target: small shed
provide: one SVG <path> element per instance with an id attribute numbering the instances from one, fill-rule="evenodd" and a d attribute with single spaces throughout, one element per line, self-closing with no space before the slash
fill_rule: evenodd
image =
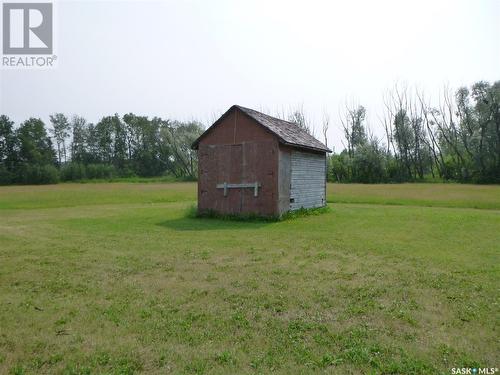
<path id="1" fill-rule="evenodd" d="M 193 143 L 192 148 L 198 151 L 198 209 L 200 213 L 211 211 L 223 214 L 253 214 L 265 216 L 278 216 L 290 210 L 326 206 L 326 153 L 331 152 L 325 145 L 293 123 L 276 118 L 235 104 L 225 113 Z"/>

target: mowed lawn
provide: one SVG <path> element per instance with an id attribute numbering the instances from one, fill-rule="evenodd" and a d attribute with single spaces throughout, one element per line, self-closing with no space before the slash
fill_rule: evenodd
<path id="1" fill-rule="evenodd" d="M 362 185 L 328 185 L 329 212 L 280 222 L 241 222 L 191 218 L 187 213 L 197 197 L 195 183 L 104 183 L 0 188 L 0 373 L 126 374 L 131 373 L 333 373 L 450 374 L 453 367 L 499 367 L 500 187 L 445 184 Z"/>

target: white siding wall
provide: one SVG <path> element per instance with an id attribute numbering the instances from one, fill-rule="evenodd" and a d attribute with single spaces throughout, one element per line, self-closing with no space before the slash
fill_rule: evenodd
<path id="1" fill-rule="evenodd" d="M 323 207 L 326 201 L 325 192 L 325 181 L 326 175 L 325 154 L 316 154 L 296 151 L 292 151 L 291 156 L 291 180 L 290 203 L 290 209 L 293 210 L 303 208 Z"/>

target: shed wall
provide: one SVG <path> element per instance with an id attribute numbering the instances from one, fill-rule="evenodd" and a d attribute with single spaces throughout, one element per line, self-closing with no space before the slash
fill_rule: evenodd
<path id="1" fill-rule="evenodd" d="M 325 206 L 326 202 L 326 164 L 325 153 L 321 154 L 305 152 L 293 150 L 291 153 L 291 178 L 290 201 L 290 209 L 294 210 L 302 208 L 312 208 Z"/>
<path id="2" fill-rule="evenodd" d="M 278 214 L 278 162 L 279 148 L 277 138 L 242 113 L 236 111 L 230 114 L 201 140 L 198 147 L 199 168 L 198 195 L 198 208 L 200 212 L 211 210 L 223 214 L 245 214 L 252 213 L 269 216 Z M 234 188 L 228 189 L 228 194 L 224 197 L 224 190 L 215 186 L 226 182 L 231 184 L 252 183 L 257 182 L 261 185 L 255 198 L 253 188 Z"/>
<path id="3" fill-rule="evenodd" d="M 290 199 L 291 177 L 291 149 L 285 146 L 280 145 L 279 150 L 279 168 L 278 172 L 279 176 L 278 183 L 278 209 L 280 215 L 290 210 Z"/>
<path id="4" fill-rule="evenodd" d="M 201 139 L 200 144 L 237 144 L 245 142 L 268 141 L 277 138 L 272 134 L 266 130 L 254 120 L 238 110 L 234 110 L 227 115 L 217 126 L 207 132 L 207 134 Z"/>

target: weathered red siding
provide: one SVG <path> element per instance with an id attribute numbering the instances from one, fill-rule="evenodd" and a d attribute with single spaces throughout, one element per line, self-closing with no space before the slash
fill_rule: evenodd
<path id="1" fill-rule="evenodd" d="M 278 215 L 278 173 L 279 147 L 277 138 L 252 119 L 237 110 L 233 110 L 215 127 L 211 130 L 200 140 L 198 148 L 199 168 L 198 195 L 198 208 L 200 212 L 211 210 L 224 214 L 240 214 L 253 213 L 261 215 Z M 259 182 L 261 186 L 255 198 L 253 188 L 233 188 L 228 190 L 228 195 L 224 198 L 223 189 L 217 189 L 215 185 L 225 183 L 250 183 Z"/>

